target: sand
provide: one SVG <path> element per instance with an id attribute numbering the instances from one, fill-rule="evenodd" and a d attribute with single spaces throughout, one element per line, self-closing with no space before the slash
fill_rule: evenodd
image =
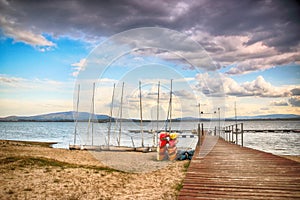
<path id="1" fill-rule="evenodd" d="M 91 153 L 87 151 L 72 151 L 64 149 L 59 149 L 49 148 L 49 144 L 41 143 L 33 143 L 13 141 L 6 141 L 0 140 L 0 199 L 45 199 L 49 200 L 54 199 L 74 200 L 81 199 L 85 200 L 118 199 L 141 199 L 145 200 L 156 199 L 176 199 L 184 178 L 189 161 L 161 162 L 155 160 L 155 153 L 119 152 L 95 152 Z M 300 161 L 300 156 L 284 156 L 290 159 Z"/>
<path id="2" fill-rule="evenodd" d="M 189 161 L 161 162 L 155 160 L 155 153 L 119 152 L 95 152 L 91 153 L 87 151 L 72 151 L 64 149 L 59 149 L 49 148 L 47 144 L 41 143 L 27 143 L 15 141 L 0 141 L 0 199 L 64 199 L 68 200 L 85 199 L 175 199 L 181 187 Z M 98 157 L 101 161 L 97 160 Z"/>

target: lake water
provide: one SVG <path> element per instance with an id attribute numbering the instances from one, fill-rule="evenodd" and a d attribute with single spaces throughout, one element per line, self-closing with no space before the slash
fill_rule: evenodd
<path id="1" fill-rule="evenodd" d="M 53 146 L 57 148 L 68 148 L 68 144 L 73 144 L 74 138 L 75 123 L 71 122 L 0 122 L 0 139 L 13 140 L 35 141 L 52 142 L 56 142 L 59 143 Z M 279 155 L 300 155 L 300 133 L 283 131 L 274 133 L 272 132 L 248 132 L 244 133 L 244 146 Z M 78 137 L 77 143 L 90 145 L 93 140 L 93 145 L 103 145 L 107 144 L 108 139 L 107 135 L 109 123 L 94 123 L 93 126 L 85 122 L 80 122 L 77 127 Z M 250 130 L 261 129 L 259 130 L 278 129 L 287 129 L 300 130 L 300 121 L 295 120 L 283 121 L 276 120 L 278 121 L 244 121 L 244 129 Z M 197 129 L 197 122 L 174 122 L 172 125 L 172 129 L 183 131 L 180 135 L 187 135 L 186 138 L 179 137 L 179 141 L 177 146 L 181 149 L 195 148 L 197 141 L 197 137 L 185 130 Z M 141 146 L 141 133 L 131 133 L 130 130 L 139 130 L 140 128 L 139 123 L 129 122 L 123 122 L 122 125 L 121 145 L 132 146 L 132 145 Z M 120 125 L 113 123 L 111 129 L 110 145 L 111 144 L 116 146 L 119 133 Z M 153 142 L 153 134 L 144 133 L 144 146 L 152 146 Z M 204 122 L 204 128 L 211 130 L 218 126 L 218 122 Z M 149 122 L 144 124 L 144 130 L 156 129 L 158 124 Z M 164 127 L 164 123 L 158 123 L 159 130 Z M 234 122 L 226 122 L 220 126 L 234 124 Z M 93 134 L 92 133 L 92 128 L 94 129 Z"/>

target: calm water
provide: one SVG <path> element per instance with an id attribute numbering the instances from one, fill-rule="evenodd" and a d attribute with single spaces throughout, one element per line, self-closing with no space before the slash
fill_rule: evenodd
<path id="1" fill-rule="evenodd" d="M 75 123 L 69 122 L 0 122 L 0 139 L 35 141 L 59 142 L 53 147 L 62 148 L 68 148 L 68 144 L 73 144 L 74 137 Z M 260 133 L 248 132 L 244 134 L 244 146 L 279 155 L 300 155 L 300 133 L 289 132 L 272 133 L 258 132 Z M 108 140 L 107 134 L 108 130 L 108 123 L 98 123 L 90 126 L 88 132 L 88 123 L 83 122 L 78 124 L 77 130 L 79 139 L 76 143 L 85 144 L 91 144 L 93 140 L 93 145 L 106 145 Z M 244 121 L 244 129 L 251 130 L 259 129 L 263 130 L 272 129 L 295 129 L 300 130 L 300 121 Z M 121 145 L 136 146 L 141 146 L 141 133 L 132 133 L 128 130 L 140 130 L 139 123 L 125 122 L 122 125 Z M 191 129 L 195 129 L 197 126 L 195 122 L 177 122 L 172 124 L 172 129 L 183 130 L 183 132 L 182 134 L 187 135 L 187 138 L 179 138 L 178 147 L 182 149 L 190 148 L 194 148 L 197 142 L 197 137 L 190 138 L 191 133 L 184 130 Z M 120 126 L 112 123 L 110 144 L 116 145 Z M 144 144 L 147 146 L 152 146 L 153 142 L 153 135 L 148 133 L 144 133 Z M 205 129 L 213 130 L 216 125 L 218 128 L 218 122 L 204 122 Z M 155 123 L 144 123 L 144 130 L 156 129 L 158 124 Z M 159 123 L 158 127 L 163 128 L 165 124 Z M 226 122 L 225 125 L 233 124 L 233 122 Z M 94 129 L 94 133 L 92 135 L 92 128 Z"/>

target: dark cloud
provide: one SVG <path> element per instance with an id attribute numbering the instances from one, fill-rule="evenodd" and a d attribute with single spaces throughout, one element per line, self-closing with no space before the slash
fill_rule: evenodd
<path id="1" fill-rule="evenodd" d="M 20 0 L 14 1 L 0 0 L 0 25 L 3 34 L 17 41 L 24 42 L 35 47 L 55 47 L 54 41 L 49 41 L 44 35 L 50 35 L 54 37 L 70 37 L 76 39 L 82 39 L 88 42 L 97 43 L 103 38 L 129 29 L 141 27 L 161 27 L 173 29 L 190 35 L 208 51 L 214 60 L 220 62 L 219 66 L 213 66 L 211 70 L 216 70 L 223 66 L 238 62 L 237 69 L 233 68 L 228 74 L 241 74 L 268 68 L 277 65 L 299 62 L 300 34 L 300 7 L 297 1 L 264 0 L 245 0 L 241 1 L 235 0 L 217 0 L 213 1 L 207 0 L 200 1 L 194 0 L 187 1 L 159 0 L 125 0 L 121 1 L 113 0 L 101 1 L 91 0 L 87 1 L 75 0 L 70 1 L 52 0 Z M 288 52 L 293 52 L 290 56 L 283 56 L 278 59 L 274 57 Z M 262 44 L 269 48 L 262 51 L 257 51 Z M 180 45 L 180 42 L 167 45 Z M 255 49 L 253 45 L 260 43 Z M 165 42 L 161 39 L 155 42 Z M 46 52 L 47 48 L 40 49 Z M 234 41 L 240 41 L 239 45 Z M 247 47 L 251 48 L 245 51 Z"/>
<path id="2" fill-rule="evenodd" d="M 257 1 L 249 0 L 239 1 L 235 0 L 219 1 L 166 1 L 154 0 L 150 1 L 142 0 L 129 0 L 119 1 L 115 0 L 105 1 L 58 1 L 21 0 L 19 1 L 2 1 L 1 12 L 5 16 L 15 20 L 19 24 L 24 27 L 30 27 L 37 31 L 50 33 L 54 35 L 61 35 L 70 34 L 74 36 L 78 36 L 86 34 L 92 36 L 106 36 L 126 30 L 143 26 L 159 26 L 174 29 L 180 31 L 190 30 L 193 28 L 207 31 L 212 35 L 252 35 L 250 40 L 246 43 L 249 45 L 262 40 L 266 45 L 273 46 L 279 49 L 285 50 L 293 47 L 298 44 L 300 40 L 299 35 L 300 29 L 299 22 L 300 12 L 299 5 L 294 1 Z M 215 51 L 220 49 L 212 49 Z"/>
<path id="3" fill-rule="evenodd" d="M 280 101 L 276 102 L 271 102 L 271 104 L 269 105 L 274 106 L 288 106 L 288 103 L 285 101 Z"/>
<path id="4" fill-rule="evenodd" d="M 293 96 L 300 96 L 300 88 L 295 88 L 291 90 Z"/>
<path id="5" fill-rule="evenodd" d="M 300 98 L 294 97 L 293 97 L 288 100 L 290 104 L 294 107 L 300 107 Z"/>

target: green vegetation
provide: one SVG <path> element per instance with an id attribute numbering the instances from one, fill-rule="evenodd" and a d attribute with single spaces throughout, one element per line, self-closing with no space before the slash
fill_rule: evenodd
<path id="1" fill-rule="evenodd" d="M 48 167 L 50 166 L 54 167 L 69 168 L 77 168 L 92 169 L 98 171 L 117 172 L 119 172 L 126 173 L 124 172 L 107 167 L 103 167 L 86 165 L 70 164 L 72 163 L 63 162 L 53 159 L 44 158 L 40 157 L 32 157 L 18 156 L 14 156 L 12 157 L 7 157 L 0 160 L 0 164 L 3 165 L 10 165 L 10 168 L 16 169 L 16 167 L 34 166 L 44 167 Z"/>
<path id="2" fill-rule="evenodd" d="M 188 162 L 184 164 L 184 168 L 186 172 L 189 166 L 191 161 L 189 160 Z"/>
<path id="3" fill-rule="evenodd" d="M 178 183 L 175 187 L 176 191 L 178 191 L 178 192 L 182 189 L 183 185 L 183 183 L 182 182 Z"/>

